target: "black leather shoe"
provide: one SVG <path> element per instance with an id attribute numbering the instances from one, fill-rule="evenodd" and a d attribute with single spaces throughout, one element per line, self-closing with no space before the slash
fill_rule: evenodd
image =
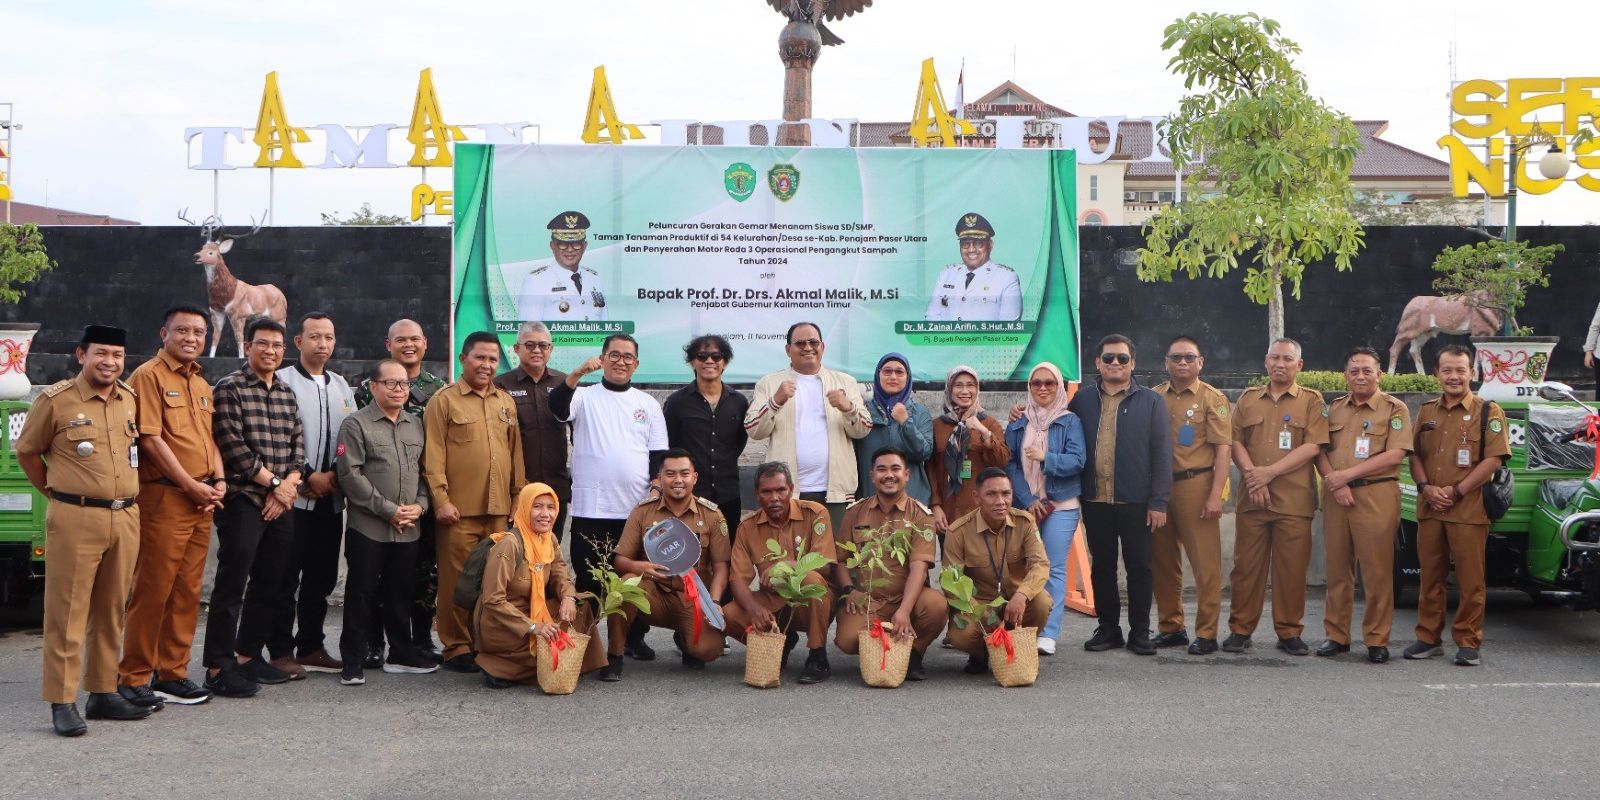
<path id="1" fill-rule="evenodd" d="M 1296 636 L 1278 639 L 1277 648 L 1293 656 L 1304 656 L 1309 654 L 1310 650 L 1301 637 Z"/>
<path id="2" fill-rule="evenodd" d="M 920 652 L 912 651 L 910 658 L 905 679 L 908 681 L 922 681 L 926 679 L 926 674 L 923 662 L 924 654 Z"/>
<path id="3" fill-rule="evenodd" d="M 1128 637 L 1126 648 L 1137 655 L 1156 655 L 1157 647 L 1146 632 L 1131 632 Z"/>
<path id="4" fill-rule="evenodd" d="M 638 632 L 629 636 L 625 646 L 624 655 L 639 661 L 650 661 L 655 660 L 656 654 L 652 647 L 646 643 L 644 632 Z"/>
<path id="5" fill-rule="evenodd" d="M 462 653 L 445 661 L 442 665 L 444 669 L 454 672 L 468 674 L 480 672 L 481 670 L 470 653 Z"/>
<path id="6" fill-rule="evenodd" d="M 510 681 L 497 678 L 483 671 L 482 676 L 484 684 L 489 688 L 498 690 L 511 688 L 514 684 Z"/>
<path id="7" fill-rule="evenodd" d="M 1185 630 L 1180 630 L 1173 632 L 1161 633 L 1152 640 L 1153 645 L 1157 648 L 1164 648 L 1184 646 L 1189 644 L 1190 640 Z"/>
<path id="8" fill-rule="evenodd" d="M 155 713 L 152 707 L 134 705 L 115 692 L 104 693 L 90 693 L 85 706 L 84 716 L 89 719 L 102 719 L 123 721 L 144 719 Z"/>
<path id="9" fill-rule="evenodd" d="M 607 655 L 608 663 L 600 669 L 597 675 L 597 679 L 604 682 L 618 682 L 622 680 L 623 665 L 624 657 L 620 655 Z"/>
<path id="10" fill-rule="evenodd" d="M 134 706 L 148 707 L 157 712 L 164 708 L 164 701 L 152 689 L 148 684 L 138 686 L 118 686 L 117 693 Z"/>
<path id="11" fill-rule="evenodd" d="M 53 728 L 56 734 L 65 737 L 75 737 L 84 735 L 88 729 L 84 720 L 80 715 L 75 703 L 51 703 Z"/>
<path id="12" fill-rule="evenodd" d="M 364 669 L 381 669 L 384 661 L 385 653 L 385 649 L 381 640 L 374 643 L 369 646 L 369 651 L 363 662 Z"/>
<path id="13" fill-rule="evenodd" d="M 1207 655 L 1214 654 L 1218 649 L 1218 644 L 1215 639 L 1202 637 L 1197 637 L 1189 646 L 1187 652 L 1191 655 Z"/>
<path id="14" fill-rule="evenodd" d="M 1123 647 L 1126 643 L 1119 628 L 1103 628 L 1097 628 L 1094 635 L 1083 644 L 1086 651 L 1101 652 Z"/>
<path id="15" fill-rule="evenodd" d="M 988 660 L 986 656 L 969 655 L 967 662 L 963 669 L 964 673 L 969 674 L 982 674 L 989 671 Z"/>
<path id="16" fill-rule="evenodd" d="M 1387 663 L 1390 659 L 1390 652 L 1386 646 L 1371 646 L 1367 648 L 1367 658 L 1370 663 L 1377 664 Z"/>
<path id="17" fill-rule="evenodd" d="M 1349 652 L 1351 648 L 1348 644 L 1339 642 L 1329 639 L 1321 643 L 1314 654 L 1320 657 L 1329 657 Z"/>
<path id="18" fill-rule="evenodd" d="M 1230 633 L 1224 640 L 1221 645 L 1221 649 L 1225 652 L 1232 653 L 1241 653 L 1253 649 L 1253 642 L 1251 637 L 1235 633 Z"/>
<path id="19" fill-rule="evenodd" d="M 806 685 L 819 683 L 827 681 L 831 676 L 831 668 L 826 653 L 826 647 L 811 650 L 809 654 L 802 674 L 798 680 L 800 684 Z"/>

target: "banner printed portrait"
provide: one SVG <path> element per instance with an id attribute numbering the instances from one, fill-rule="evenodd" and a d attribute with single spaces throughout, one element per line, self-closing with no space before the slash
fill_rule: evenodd
<path id="1" fill-rule="evenodd" d="M 1078 379 L 1078 255 L 1074 153 L 1057 150 L 488 145 L 461 144 L 457 150 L 453 278 L 456 345 L 475 329 L 496 331 L 510 360 L 519 323 L 534 318 L 549 324 L 557 347 L 551 366 L 567 371 L 592 355 L 609 332 L 628 332 L 642 342 L 637 382 L 681 382 L 689 376 L 680 347 L 696 334 L 724 335 L 736 351 L 725 380 L 748 383 L 786 363 L 785 332 L 792 322 L 819 324 L 827 347 L 826 364 L 867 380 L 884 352 L 906 352 L 918 380 L 943 380 L 950 366 L 969 363 L 990 379 L 1024 379 L 1031 364 L 1050 359 L 1071 379 Z"/>

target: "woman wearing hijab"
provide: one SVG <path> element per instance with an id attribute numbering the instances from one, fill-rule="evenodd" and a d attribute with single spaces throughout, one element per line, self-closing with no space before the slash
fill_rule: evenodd
<path id="1" fill-rule="evenodd" d="M 889 353 L 881 358 L 876 369 L 871 400 L 868 407 L 873 426 L 866 436 L 856 442 L 859 478 L 855 496 L 859 498 L 870 497 L 875 491 L 871 476 L 872 455 L 881 448 L 892 447 L 905 453 L 910 476 L 905 490 L 907 495 L 926 505 L 930 500 L 930 490 L 925 465 L 933 451 L 933 429 L 931 414 L 913 398 L 909 362 L 903 354 Z"/>
<path id="2" fill-rule="evenodd" d="M 1022 416 L 1006 427 L 1005 437 L 1012 456 L 1006 468 L 1012 483 L 1014 505 L 1031 513 L 1037 523 L 1051 565 L 1046 589 L 1053 601 L 1051 613 L 1037 640 L 1040 654 L 1053 655 L 1062 622 L 1068 553 L 1080 519 L 1080 474 L 1084 465 L 1086 444 L 1078 417 L 1068 411 L 1068 391 L 1061 372 L 1052 364 L 1042 361 L 1031 371 L 1028 386 L 1029 399 Z"/>
<path id="3" fill-rule="evenodd" d="M 980 403 L 980 380 L 973 367 L 958 365 L 948 372 L 942 415 L 933 421 L 933 440 L 937 449 L 927 466 L 935 530 L 942 536 L 949 524 L 977 508 L 976 476 L 991 467 L 1004 469 L 1011 458 L 1011 452 L 1006 443 L 1004 429 L 1000 421 L 988 415 Z"/>
<path id="4" fill-rule="evenodd" d="M 583 672 L 603 667 L 606 661 L 590 603 L 578 604 L 572 571 L 563 559 L 553 529 L 560 505 L 554 489 L 543 483 L 531 483 L 521 490 L 512 513 L 512 530 L 491 534 L 494 543 L 485 564 L 480 600 L 474 614 L 478 663 L 490 688 L 507 688 L 514 683 L 531 683 L 536 677 L 535 639 L 554 640 L 563 625 L 591 636 L 583 657 Z"/>

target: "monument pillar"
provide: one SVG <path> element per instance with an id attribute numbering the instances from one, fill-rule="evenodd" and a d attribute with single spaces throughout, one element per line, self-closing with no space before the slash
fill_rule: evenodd
<path id="1" fill-rule="evenodd" d="M 812 70 L 821 52 L 822 36 L 813 23 L 791 21 L 781 31 L 778 43 L 779 55 L 785 67 L 785 77 L 783 101 L 783 119 L 787 122 L 779 128 L 777 144 L 781 146 L 806 146 L 810 144 L 810 132 L 808 126 L 799 124 L 800 120 L 812 117 Z"/>

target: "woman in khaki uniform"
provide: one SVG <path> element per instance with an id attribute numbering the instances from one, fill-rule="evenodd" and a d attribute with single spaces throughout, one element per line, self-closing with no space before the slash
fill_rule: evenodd
<path id="1" fill-rule="evenodd" d="M 553 488 L 540 482 L 522 488 L 512 512 L 513 530 L 490 534 L 494 542 L 485 565 L 480 599 L 472 617 L 478 650 L 476 661 L 484 673 L 485 683 L 492 688 L 507 688 L 513 683 L 531 683 L 536 677 L 535 637 L 553 639 L 563 625 L 591 636 L 583 658 L 583 673 L 605 666 L 606 660 L 590 602 L 578 604 L 572 571 L 562 558 L 553 530 L 560 502 Z"/>
<path id="2" fill-rule="evenodd" d="M 1004 468 L 1010 459 L 1010 451 L 1005 442 L 1003 423 L 987 414 L 979 399 L 980 385 L 976 369 L 959 364 L 947 376 L 943 414 L 933 420 L 935 454 L 927 461 L 934 527 L 942 540 L 948 525 L 978 507 L 978 502 L 975 476 L 990 467 Z"/>

